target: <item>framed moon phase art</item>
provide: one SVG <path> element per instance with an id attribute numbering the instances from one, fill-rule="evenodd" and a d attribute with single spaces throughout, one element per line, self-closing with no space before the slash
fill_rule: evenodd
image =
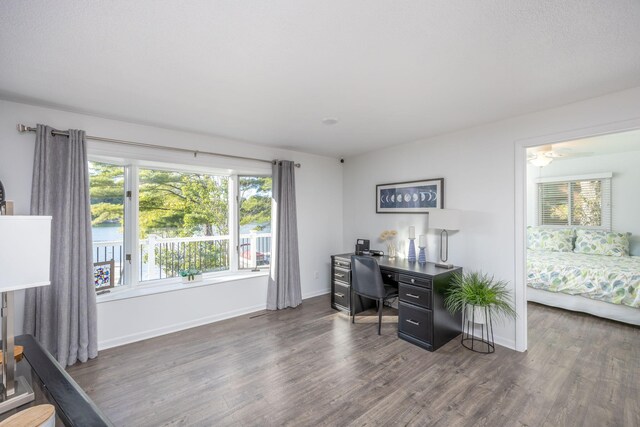
<path id="1" fill-rule="evenodd" d="M 425 213 L 432 209 L 443 209 L 444 179 L 442 178 L 417 181 L 376 185 L 376 213 Z"/>

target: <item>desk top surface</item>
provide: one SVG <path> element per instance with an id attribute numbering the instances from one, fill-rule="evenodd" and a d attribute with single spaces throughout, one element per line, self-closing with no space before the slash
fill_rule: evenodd
<path id="1" fill-rule="evenodd" d="M 398 272 L 428 276 L 435 276 L 441 274 L 455 272 L 459 272 L 462 267 L 455 266 L 451 269 L 437 267 L 434 263 L 428 262 L 425 264 L 421 264 L 417 262 L 409 262 L 405 259 L 397 257 L 391 260 L 387 255 L 383 256 L 373 256 L 378 262 L 381 269 L 393 270 Z M 336 254 L 334 257 L 350 261 L 350 257 L 355 253 Z"/>

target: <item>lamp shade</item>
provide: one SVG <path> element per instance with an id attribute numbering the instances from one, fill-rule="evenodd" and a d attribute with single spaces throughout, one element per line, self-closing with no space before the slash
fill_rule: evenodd
<path id="1" fill-rule="evenodd" d="M 429 211 L 429 228 L 439 229 L 446 230 L 460 230 L 461 224 L 461 211 L 457 210 L 447 209 L 434 209 Z"/>
<path id="2" fill-rule="evenodd" d="M 5 292 L 35 287 L 50 285 L 51 220 L 50 216 L 7 216 L 0 216 L 0 292 Z"/>

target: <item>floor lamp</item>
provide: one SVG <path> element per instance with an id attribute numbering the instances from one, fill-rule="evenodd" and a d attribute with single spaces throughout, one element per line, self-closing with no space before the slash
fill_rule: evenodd
<path id="1" fill-rule="evenodd" d="M 30 385 L 24 377 L 15 378 L 16 366 L 14 355 L 14 291 L 35 287 L 50 285 L 51 216 L 16 216 L 2 215 L 0 219 L 0 291 L 2 295 L 2 352 L 3 356 L 2 371 L 2 389 L 0 395 L 0 414 L 34 400 L 34 392 Z"/>
<path id="2" fill-rule="evenodd" d="M 440 240 L 440 262 L 436 263 L 436 266 L 449 269 L 454 268 L 453 264 L 448 263 L 448 231 L 456 231 L 460 229 L 461 211 L 448 209 L 434 209 L 429 212 L 429 228 L 437 229 L 441 229 Z"/>

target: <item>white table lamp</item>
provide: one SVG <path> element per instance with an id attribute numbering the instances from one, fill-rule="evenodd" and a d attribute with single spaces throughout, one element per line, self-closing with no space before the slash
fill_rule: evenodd
<path id="1" fill-rule="evenodd" d="M 436 266 L 449 269 L 454 268 L 452 264 L 448 263 L 448 231 L 455 231 L 460 229 L 461 219 L 461 211 L 448 209 L 434 209 L 429 212 L 429 228 L 438 229 L 443 230 L 441 231 L 440 254 L 440 262 L 436 263 Z"/>
<path id="2" fill-rule="evenodd" d="M 14 339 L 14 291 L 35 287 L 50 285 L 51 216 L 11 216 L 5 215 L 0 217 L 0 291 L 2 295 L 2 350 L 3 354 L 2 375 L 2 391 L 0 395 L 0 414 L 34 400 L 34 394 L 30 385 L 24 377 L 15 378 Z"/>

